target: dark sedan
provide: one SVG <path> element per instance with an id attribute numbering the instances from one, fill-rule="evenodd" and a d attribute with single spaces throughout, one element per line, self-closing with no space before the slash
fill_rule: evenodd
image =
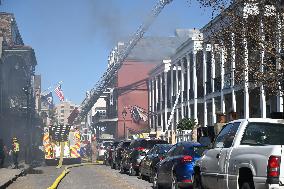
<path id="1" fill-rule="evenodd" d="M 154 178 L 153 184 L 154 188 L 170 187 L 174 189 L 185 187 L 192 186 L 193 182 L 194 168 L 195 161 L 199 159 L 202 155 L 204 150 L 207 149 L 200 144 L 192 142 L 181 142 L 174 145 L 168 152 L 165 159 L 157 165 L 157 171 Z"/>
<path id="2" fill-rule="evenodd" d="M 114 151 L 118 145 L 120 143 L 117 141 L 115 142 L 114 142 L 109 146 L 107 147 L 105 152 L 104 155 L 104 164 L 107 165 L 111 165 L 112 167 L 113 160 L 112 160 Z"/>
<path id="3" fill-rule="evenodd" d="M 120 166 L 123 156 L 124 151 L 128 148 L 131 142 L 132 141 L 124 140 L 126 141 L 121 141 L 118 145 L 114 151 L 114 153 L 112 153 L 112 160 L 111 167 L 115 169 L 119 169 L 120 167 Z"/>
<path id="4" fill-rule="evenodd" d="M 172 146 L 171 144 L 156 144 L 146 155 L 144 159 L 141 161 L 140 170 L 140 177 L 144 180 L 149 179 L 151 183 L 152 182 L 155 174 L 155 170 L 156 164 L 165 158 L 165 155 L 167 152 Z"/>
<path id="5" fill-rule="evenodd" d="M 151 149 L 152 149 L 154 145 L 159 144 L 166 144 L 169 142 L 165 141 L 156 139 L 137 139 L 132 141 L 127 151 L 126 151 L 122 160 L 121 167 L 121 169 L 120 169 L 122 173 L 127 172 L 128 172 L 130 173 L 128 174 L 133 176 L 138 174 L 139 172 L 139 168 L 141 161 L 145 156 L 145 151 L 146 153 Z"/>

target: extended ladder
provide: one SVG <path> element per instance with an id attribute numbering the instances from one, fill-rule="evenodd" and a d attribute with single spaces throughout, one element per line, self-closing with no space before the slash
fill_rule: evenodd
<path id="1" fill-rule="evenodd" d="M 169 136 L 169 134 L 169 130 L 168 129 L 171 124 L 171 127 L 171 131 L 173 137 L 173 131 L 174 127 L 173 129 L 173 123 L 172 125 L 171 123 L 174 116 L 174 112 L 175 114 L 176 107 L 178 103 L 181 92 L 181 90 L 179 90 L 176 97 L 175 102 L 173 107 L 169 118 L 166 126 L 166 130 L 167 130 Z M 168 136 L 168 141 L 169 139 L 169 138 Z"/>

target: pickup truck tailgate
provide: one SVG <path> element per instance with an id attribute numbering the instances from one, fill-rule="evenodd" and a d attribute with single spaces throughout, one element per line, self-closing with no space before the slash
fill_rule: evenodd
<path id="1" fill-rule="evenodd" d="M 280 172 L 280 178 L 279 179 L 280 185 L 284 184 L 284 151 L 283 147 L 284 147 L 282 144 L 281 147 L 281 157 Z"/>

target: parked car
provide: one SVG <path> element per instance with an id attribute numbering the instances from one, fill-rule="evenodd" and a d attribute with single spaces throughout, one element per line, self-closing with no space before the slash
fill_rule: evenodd
<path id="1" fill-rule="evenodd" d="M 151 183 L 153 180 L 155 173 L 155 168 L 157 164 L 158 163 L 165 158 L 165 156 L 167 152 L 172 146 L 171 144 L 156 144 L 146 155 L 142 160 L 140 166 L 140 173 L 139 171 L 140 177 L 144 180 L 149 179 Z"/>
<path id="2" fill-rule="evenodd" d="M 111 154 L 113 154 L 115 149 L 119 143 L 120 142 L 116 141 L 114 142 L 109 146 L 107 147 L 105 152 L 104 155 L 104 164 L 107 165 L 112 165 L 112 163 L 113 159 L 112 161 L 113 155 Z"/>
<path id="3" fill-rule="evenodd" d="M 284 163 L 282 163 L 284 156 L 284 120 L 279 120 L 263 118 L 252 118 L 248 119 L 235 120 L 225 125 L 215 140 L 213 147 L 204 153 L 201 159 L 196 162 L 195 171 L 196 169 L 194 184 L 196 188 L 217 189 L 238 189 L 283 189 L 284 177 Z"/>
<path id="4" fill-rule="evenodd" d="M 153 182 L 153 188 L 157 188 L 170 187 L 174 189 L 185 187 L 192 186 L 193 182 L 194 168 L 195 161 L 201 157 L 203 152 L 206 148 L 199 143 L 189 142 L 179 142 L 170 149 L 166 155 L 165 159 L 158 163 L 156 167 L 156 171 Z"/>
<path id="5" fill-rule="evenodd" d="M 107 147 L 111 145 L 113 142 L 111 141 L 104 141 L 100 143 L 97 145 L 97 152 L 98 150 L 97 158 L 98 160 L 102 160 L 103 162 L 104 158 L 104 155 Z"/>
<path id="6" fill-rule="evenodd" d="M 129 172 L 129 175 L 138 175 L 139 172 L 139 168 L 141 161 L 145 156 L 146 155 L 145 152 L 147 153 L 155 144 L 167 144 L 168 142 L 163 140 L 153 139 L 139 139 L 132 141 L 128 149 L 124 154 L 122 161 L 120 170 L 122 173 Z"/>
<path id="7" fill-rule="evenodd" d="M 118 145 L 117 147 L 114 151 L 114 153 L 112 153 L 112 160 L 111 167 L 115 169 L 119 169 L 120 168 L 120 164 L 122 160 L 122 157 L 124 152 L 129 146 L 131 142 L 132 141 L 126 140 L 125 141 L 121 141 Z"/>

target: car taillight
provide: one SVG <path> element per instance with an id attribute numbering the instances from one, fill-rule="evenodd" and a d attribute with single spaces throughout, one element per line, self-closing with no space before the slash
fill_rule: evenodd
<path id="1" fill-rule="evenodd" d="M 191 162 L 193 158 L 191 157 L 193 156 L 186 155 L 182 157 L 181 162 L 184 163 Z"/>
<path id="2" fill-rule="evenodd" d="M 181 181 L 184 183 L 192 183 L 192 180 L 188 179 L 186 179 Z"/>
<path id="3" fill-rule="evenodd" d="M 144 151 L 146 149 L 142 147 L 138 147 L 134 150 L 140 151 Z"/>
<path id="4" fill-rule="evenodd" d="M 280 169 L 281 157 L 277 156 L 270 156 L 268 161 L 267 176 L 268 177 L 279 177 L 280 173 Z"/>
<path id="5" fill-rule="evenodd" d="M 159 157 L 160 161 L 164 160 L 166 158 L 163 156 L 161 156 Z"/>

